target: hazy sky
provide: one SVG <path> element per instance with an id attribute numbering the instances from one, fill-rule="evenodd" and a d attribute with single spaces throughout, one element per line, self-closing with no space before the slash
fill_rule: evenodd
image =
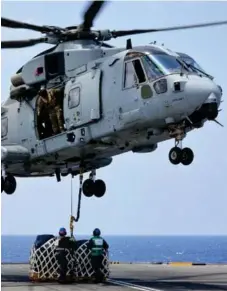
<path id="1" fill-rule="evenodd" d="M 88 234 L 96 227 L 100 227 L 104 234 L 227 234 L 227 188 L 226 184 L 227 176 L 227 159 L 226 150 L 227 130 L 218 126 L 214 122 L 210 122 L 202 129 L 191 132 L 184 141 L 184 145 L 193 148 L 196 158 L 191 166 L 173 166 L 168 159 L 168 152 L 174 144 L 173 140 L 159 144 L 157 151 L 149 154 L 134 154 L 130 153 L 116 157 L 111 165 L 98 171 L 98 177 L 104 180 L 107 185 L 106 195 L 100 199 L 83 197 L 82 202 L 81 219 L 75 230 L 80 234 Z M 17 191 L 11 196 L 2 193 L 2 234 L 29 234 L 56 233 L 59 227 L 65 226 L 68 230 L 70 210 L 70 178 L 64 178 L 61 183 L 57 183 L 55 178 L 38 178 L 34 179 L 17 179 L 18 184 Z M 152 28 L 210 21 L 226 20 L 227 2 L 183 2 L 112 2 L 107 5 L 99 16 L 95 23 L 95 28 L 110 29 Z M 159 43 L 163 43 L 173 50 L 187 53 L 196 59 L 201 66 L 209 73 L 215 77 L 216 82 L 222 86 L 225 100 L 227 89 L 227 26 L 172 32 L 147 34 L 132 37 L 133 45 L 146 44 L 155 40 Z M 2 16 L 14 19 L 28 21 L 37 24 L 58 25 L 64 27 L 78 24 L 81 20 L 81 14 L 87 3 L 81 2 L 21 2 L 17 1 L 2 3 Z M 10 77 L 27 61 L 32 57 L 50 46 L 45 44 L 24 49 L 2 50 L 2 100 L 6 99 L 9 93 Z M 39 33 L 24 30 L 2 29 L 2 39 L 25 39 L 29 37 L 40 37 Z M 78 177 L 74 177 L 74 213 L 76 214 L 78 184 Z M 222 105 L 223 110 L 217 119 L 226 125 L 226 101 Z M 126 37 L 110 41 L 115 45 L 125 45 Z"/>

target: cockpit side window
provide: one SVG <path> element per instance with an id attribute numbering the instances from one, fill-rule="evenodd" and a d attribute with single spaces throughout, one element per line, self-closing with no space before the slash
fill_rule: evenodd
<path id="1" fill-rule="evenodd" d="M 140 60 L 139 59 L 135 59 L 130 61 L 125 62 L 124 81 L 123 87 L 126 88 L 130 88 L 138 84 L 146 82 L 146 79 L 144 71 Z"/>
<path id="2" fill-rule="evenodd" d="M 145 74 L 143 68 L 141 64 L 141 61 L 138 59 L 134 60 L 133 59 L 133 63 L 136 74 L 139 81 L 139 83 L 143 83 L 147 81 L 146 80 Z"/>
<path id="3" fill-rule="evenodd" d="M 125 63 L 124 81 L 124 88 L 130 88 L 134 86 L 138 82 L 137 79 L 135 72 L 134 67 L 131 61 Z"/>

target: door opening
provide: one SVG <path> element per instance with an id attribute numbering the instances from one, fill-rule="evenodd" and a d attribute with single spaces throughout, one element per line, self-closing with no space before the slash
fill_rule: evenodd
<path id="1" fill-rule="evenodd" d="M 64 91 L 64 87 L 59 87 L 61 88 L 41 89 L 39 93 L 36 104 L 35 115 L 37 133 L 40 140 L 54 136 L 61 133 L 65 131 L 65 124 L 63 110 Z"/>

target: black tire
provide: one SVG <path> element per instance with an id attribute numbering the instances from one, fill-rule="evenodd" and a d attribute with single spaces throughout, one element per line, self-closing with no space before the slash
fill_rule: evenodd
<path id="1" fill-rule="evenodd" d="M 86 197 L 89 197 L 93 196 L 94 192 L 94 181 L 91 179 L 86 179 L 83 184 L 82 188 L 83 192 Z"/>
<path id="2" fill-rule="evenodd" d="M 194 156 L 194 155 L 193 151 L 189 148 L 185 147 L 187 148 L 182 149 L 181 163 L 184 165 L 189 165 L 193 162 Z"/>
<path id="3" fill-rule="evenodd" d="M 105 194 L 106 190 L 106 185 L 104 181 L 99 179 L 95 181 L 94 188 L 94 195 L 98 198 L 100 198 Z"/>
<path id="4" fill-rule="evenodd" d="M 169 155 L 169 159 L 172 164 L 177 165 L 181 162 L 182 152 L 182 150 L 181 149 L 177 147 L 174 147 L 170 150 Z"/>
<path id="5" fill-rule="evenodd" d="M 17 180 L 13 177 L 15 176 L 9 175 L 8 174 L 5 178 L 4 187 L 4 192 L 9 195 L 13 194 L 15 192 L 17 184 L 16 181 Z"/>
<path id="6" fill-rule="evenodd" d="M 4 187 L 5 181 L 2 175 L 1 177 L 1 192 L 5 191 L 4 190 Z"/>

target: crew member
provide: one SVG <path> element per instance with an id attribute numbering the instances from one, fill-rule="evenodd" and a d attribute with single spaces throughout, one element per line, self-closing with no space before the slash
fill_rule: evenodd
<path id="1" fill-rule="evenodd" d="M 56 130 L 59 132 L 64 132 L 63 112 L 62 110 L 63 100 L 63 89 L 61 88 L 57 88 L 59 89 L 50 89 L 48 92 L 49 100 L 51 109 L 54 109 L 51 111 L 51 115 L 53 115 L 53 120 L 54 118 L 57 122 L 57 126 Z"/>
<path id="2" fill-rule="evenodd" d="M 66 283 L 66 276 L 68 269 L 68 262 L 66 257 L 68 252 L 68 251 L 73 252 L 74 252 L 76 248 L 76 244 L 74 240 L 71 238 L 66 236 L 67 234 L 66 229 L 64 228 L 60 228 L 59 233 L 59 237 L 56 244 L 57 260 L 59 264 L 59 277 L 58 282 L 61 283 Z M 71 277 L 73 274 L 73 272 L 71 272 Z"/>
<path id="3" fill-rule="evenodd" d="M 37 107 L 37 126 L 40 137 L 40 139 L 43 139 L 48 137 L 52 135 L 52 128 L 49 116 L 48 108 L 47 103 L 48 103 L 47 96 L 43 91 L 46 89 L 42 88 L 41 89 L 38 94 Z"/>
<path id="4" fill-rule="evenodd" d="M 107 251 L 109 247 L 109 246 L 105 240 L 101 237 L 101 232 L 97 227 L 93 232 L 93 237 L 89 240 L 88 245 L 88 247 L 91 251 L 91 261 L 92 267 L 95 273 L 95 278 L 97 283 L 99 283 L 103 281 L 103 274 L 101 270 L 102 266 L 102 262 L 104 257 L 104 250 Z"/>
<path id="5" fill-rule="evenodd" d="M 41 99 L 47 109 L 50 121 L 51 121 L 53 133 L 55 135 L 59 133 L 64 131 L 63 116 L 61 105 L 63 101 L 62 94 L 62 89 L 50 89 L 48 90 L 44 88 L 42 88 L 39 92 L 40 99 Z"/>

